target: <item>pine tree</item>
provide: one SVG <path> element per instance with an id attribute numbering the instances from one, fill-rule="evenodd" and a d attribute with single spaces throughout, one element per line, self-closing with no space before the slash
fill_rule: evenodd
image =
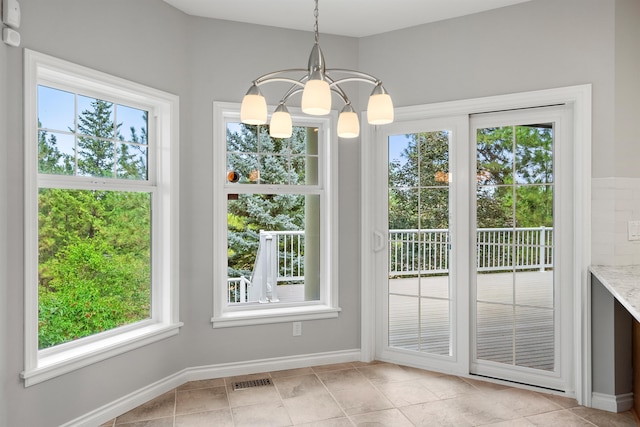
<path id="1" fill-rule="evenodd" d="M 40 130 L 38 138 L 38 158 L 39 172 L 47 174 L 72 175 L 74 166 L 72 155 L 61 153 L 57 146 L 57 139 L 55 135 L 48 135 L 48 131 Z M 38 127 L 41 128 L 41 124 L 38 120 Z"/>
<path id="2" fill-rule="evenodd" d="M 130 126 L 131 139 L 130 143 L 126 142 L 123 136 L 118 133 L 118 138 L 121 142 L 118 145 L 117 160 L 117 175 L 119 178 L 134 179 L 147 179 L 147 131 L 146 126 L 141 128 L 139 136 L 135 127 Z M 143 111 L 142 117 L 143 123 L 147 124 L 148 115 L 148 111 Z"/>
<path id="3" fill-rule="evenodd" d="M 78 129 L 79 133 L 86 136 L 78 137 L 78 170 L 79 174 L 83 175 L 103 177 L 114 177 L 114 159 L 115 149 L 112 140 L 116 134 L 118 126 L 114 126 L 112 118 L 113 114 L 113 104 L 99 99 L 94 99 L 91 103 L 92 109 L 83 111 L 79 116 Z"/>

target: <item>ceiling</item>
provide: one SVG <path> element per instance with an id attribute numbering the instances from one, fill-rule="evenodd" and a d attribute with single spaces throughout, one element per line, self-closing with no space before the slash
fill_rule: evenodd
<path id="1" fill-rule="evenodd" d="M 319 32 L 323 33 L 357 37 L 362 37 L 480 12 L 524 2 L 532 0 L 320 0 L 319 5 Z M 312 31 L 314 23 L 313 9 L 314 5 L 313 0 L 163 0 L 190 15 L 272 26 L 291 29 Z"/>

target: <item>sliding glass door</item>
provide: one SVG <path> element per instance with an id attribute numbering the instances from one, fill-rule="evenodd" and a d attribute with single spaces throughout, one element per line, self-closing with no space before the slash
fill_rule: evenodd
<path id="1" fill-rule="evenodd" d="M 376 348 L 378 358 L 435 369 L 494 378 L 562 390 L 570 383 L 570 339 L 573 310 L 571 301 L 572 263 L 571 204 L 562 198 L 570 197 L 572 167 L 566 125 L 569 114 L 565 108 L 555 107 L 511 112 L 461 116 L 397 123 L 387 126 L 379 138 L 377 167 L 385 173 L 376 180 L 378 205 L 372 207 L 385 229 L 377 230 L 376 257 L 378 331 Z"/>
<path id="2" fill-rule="evenodd" d="M 451 245 L 449 236 L 450 186 L 449 152 L 452 131 L 445 129 L 388 135 L 388 227 L 389 243 L 388 296 L 389 324 L 388 340 L 389 347 L 445 356 L 451 355 L 451 285 L 449 267 Z"/>
<path id="3" fill-rule="evenodd" d="M 562 362 L 570 347 L 563 349 L 561 337 L 571 329 L 567 326 L 563 329 L 563 311 L 571 311 L 571 282 L 563 279 L 564 270 L 571 267 L 571 260 L 566 257 L 566 248 L 571 246 L 566 230 L 572 227 L 559 196 L 570 197 L 567 172 L 571 169 L 570 159 L 565 157 L 561 147 L 568 145 L 562 138 L 567 131 L 558 129 L 566 119 L 566 109 L 549 108 L 472 116 L 471 122 L 471 140 L 475 154 L 475 202 L 473 207 L 475 234 L 474 272 L 472 276 L 472 342 L 471 373 L 563 390 L 564 383 Z"/>

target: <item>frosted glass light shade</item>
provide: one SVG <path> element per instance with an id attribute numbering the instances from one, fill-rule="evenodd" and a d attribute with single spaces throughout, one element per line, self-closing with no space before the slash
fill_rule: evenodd
<path id="1" fill-rule="evenodd" d="M 358 116 L 355 112 L 351 111 L 344 111 L 344 110 L 340 113 L 337 125 L 337 132 L 339 137 L 344 138 L 354 138 L 359 136 L 359 129 L 360 129 Z"/>
<path id="2" fill-rule="evenodd" d="M 331 92 L 329 84 L 326 81 L 317 79 L 310 79 L 305 84 L 302 96 L 301 107 L 304 113 L 312 115 L 326 115 L 330 113 L 331 107 Z"/>
<path id="3" fill-rule="evenodd" d="M 247 93 L 244 97 L 241 106 L 241 121 L 244 123 L 254 125 L 259 125 L 267 123 L 267 107 L 265 98 L 260 94 Z"/>
<path id="4" fill-rule="evenodd" d="M 286 108 L 281 109 L 279 108 L 272 114 L 269 129 L 269 133 L 271 137 L 278 138 L 290 138 L 292 135 L 292 121 L 291 117 Z"/>
<path id="5" fill-rule="evenodd" d="M 393 122 L 394 118 L 394 113 L 393 104 L 390 95 L 386 93 L 382 93 L 380 94 L 372 94 L 369 99 L 368 103 L 367 112 L 368 124 L 380 125 L 387 124 Z"/>

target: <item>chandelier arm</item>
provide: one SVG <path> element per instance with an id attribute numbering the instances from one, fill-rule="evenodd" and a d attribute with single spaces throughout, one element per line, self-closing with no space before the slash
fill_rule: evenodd
<path id="1" fill-rule="evenodd" d="M 348 98 L 346 94 L 340 86 L 337 86 L 334 82 L 330 82 L 330 90 L 339 95 L 345 103 L 346 104 L 350 104 L 350 100 Z"/>
<path id="2" fill-rule="evenodd" d="M 290 83 L 293 85 L 297 86 L 304 87 L 304 82 L 290 78 L 278 77 L 273 77 L 275 78 L 271 78 L 264 80 L 260 81 L 256 81 L 255 84 L 257 86 L 261 86 L 265 84 L 276 82 L 283 82 Z"/>
<path id="3" fill-rule="evenodd" d="M 298 93 L 303 91 L 303 88 L 297 87 L 299 86 L 294 85 L 288 90 L 282 98 L 280 102 L 284 103 L 292 96 Z"/>
<path id="4" fill-rule="evenodd" d="M 381 81 L 375 77 L 369 74 L 363 72 L 347 69 L 326 69 L 327 74 L 331 72 L 349 74 L 355 77 L 360 77 L 362 82 L 368 82 L 375 85 L 376 84 L 381 83 Z"/>
<path id="5" fill-rule="evenodd" d="M 338 86 L 331 87 L 330 85 L 330 89 L 339 96 L 343 100 L 345 104 L 350 104 L 351 102 L 344 91 Z"/>
<path id="6" fill-rule="evenodd" d="M 350 104 L 350 99 L 349 101 L 348 97 L 344 91 L 333 78 L 326 73 L 322 76 L 329 84 L 330 90 L 331 90 L 340 96 L 345 103 L 346 104 Z"/>
<path id="7" fill-rule="evenodd" d="M 260 85 L 267 82 L 274 81 L 274 79 L 279 78 L 278 76 L 285 74 L 292 73 L 297 73 L 299 72 L 306 73 L 309 71 L 305 68 L 297 68 L 293 69 L 289 69 L 281 70 L 265 74 L 255 79 L 253 83 L 257 85 Z M 286 78 L 285 76 L 280 78 Z"/>
<path id="8" fill-rule="evenodd" d="M 336 80 L 330 83 L 330 87 L 336 87 L 340 84 L 348 82 L 359 82 L 368 83 L 375 86 L 380 82 L 376 81 L 373 81 L 359 77 L 347 77 L 349 78 L 339 79 L 341 80 Z"/>
<path id="9" fill-rule="evenodd" d="M 294 95 L 303 91 L 303 89 L 297 86 L 293 86 L 287 91 L 280 101 L 280 103 L 286 103 L 290 97 Z M 351 102 L 345 92 L 341 88 L 337 87 L 331 87 L 331 91 L 338 95 L 342 99 L 345 104 L 350 104 Z"/>

